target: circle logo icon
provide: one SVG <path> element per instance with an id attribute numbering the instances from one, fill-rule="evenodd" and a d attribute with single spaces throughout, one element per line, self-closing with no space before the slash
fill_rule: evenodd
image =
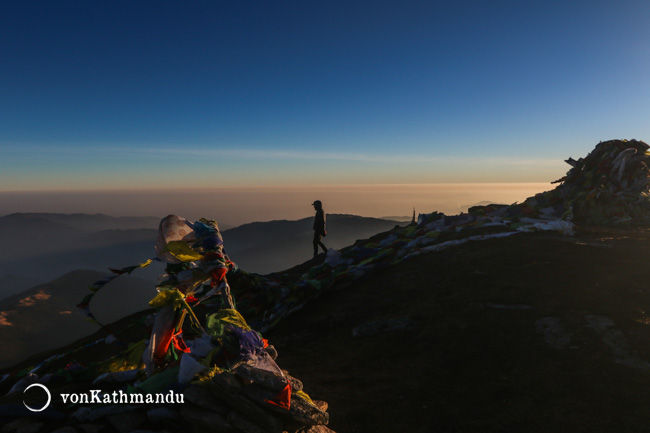
<path id="1" fill-rule="evenodd" d="M 45 385 L 37 383 L 34 383 L 25 388 L 26 389 L 22 392 L 24 393 L 28 390 L 33 387 L 39 387 L 43 389 L 46 393 L 47 395 L 47 401 L 43 407 L 39 409 L 36 409 L 29 406 L 23 401 L 24 406 L 29 410 L 33 412 L 40 412 L 44 410 L 50 405 L 51 401 L 51 395 L 49 390 Z"/>

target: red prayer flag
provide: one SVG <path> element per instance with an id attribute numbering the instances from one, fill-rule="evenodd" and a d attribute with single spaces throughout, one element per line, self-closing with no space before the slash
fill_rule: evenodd
<path id="1" fill-rule="evenodd" d="M 283 390 L 272 399 L 266 399 L 265 402 L 279 407 L 288 410 L 290 409 L 291 397 L 291 387 L 288 383 Z"/>

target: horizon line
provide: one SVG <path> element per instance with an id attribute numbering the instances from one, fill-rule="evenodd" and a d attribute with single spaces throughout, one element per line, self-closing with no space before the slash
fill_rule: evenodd
<path id="1" fill-rule="evenodd" d="M 495 181 L 483 182 L 469 181 L 467 182 L 434 182 L 412 183 L 344 183 L 310 184 L 304 184 L 298 185 L 292 184 L 262 185 L 235 185 L 208 187 L 167 187 L 163 186 L 159 187 L 144 187 L 140 188 L 134 187 L 110 188 L 91 187 L 85 188 L 27 189 L 18 189 L 4 190 L 0 189 L 0 194 L 25 193 L 80 193 L 103 192 L 117 193 L 122 192 L 126 193 L 131 192 L 153 192 L 210 191 L 255 189 L 298 189 L 321 188 L 362 187 L 374 188 L 375 187 L 393 187 L 424 186 L 470 186 L 474 185 L 479 186 L 495 186 L 536 185 L 543 184 L 554 185 L 549 181 L 511 182 L 493 182 Z"/>

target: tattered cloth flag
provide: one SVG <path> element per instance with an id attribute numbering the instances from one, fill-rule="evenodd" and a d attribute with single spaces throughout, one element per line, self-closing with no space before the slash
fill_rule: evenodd
<path id="1" fill-rule="evenodd" d="M 192 223 L 181 217 L 171 214 L 160 221 L 156 246 L 157 257 L 151 258 L 140 264 L 119 269 L 110 269 L 113 275 L 108 275 L 89 286 L 90 291 L 77 306 L 92 321 L 103 327 L 91 312 L 90 303 L 98 291 L 121 275 L 130 274 L 135 270 L 149 266 L 154 261 L 162 261 L 167 263 L 166 271 L 157 287 L 159 294 L 149 303 L 153 307 L 170 310 L 158 315 L 152 337 L 150 360 L 159 359 L 166 354 L 171 343 L 176 347 L 181 348 L 185 347 L 180 331 L 185 316 L 189 314 L 191 320 L 201 327 L 189 304 L 191 302 L 196 305 L 215 295 L 220 294 L 224 308 L 235 308 L 226 278 L 227 272 L 236 267 L 223 250 L 223 240 L 216 221 L 204 219 Z"/>
<path id="2" fill-rule="evenodd" d="M 90 321 L 95 323 L 100 326 L 104 327 L 104 325 L 99 322 L 92 313 L 90 309 L 90 303 L 92 299 L 100 289 L 120 276 L 126 274 L 131 274 L 136 269 L 144 268 L 150 265 L 154 261 L 159 261 L 159 258 L 151 258 L 140 264 L 119 269 L 108 268 L 114 275 L 108 275 L 88 286 L 91 293 L 87 294 L 77 306 L 87 318 Z"/>

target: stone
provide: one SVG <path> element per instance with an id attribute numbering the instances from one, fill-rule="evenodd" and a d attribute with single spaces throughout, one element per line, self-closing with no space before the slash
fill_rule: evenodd
<path id="1" fill-rule="evenodd" d="M 285 375 L 291 386 L 293 392 L 303 391 L 303 383 L 299 380 L 291 376 L 287 373 L 285 373 Z"/>
<path id="2" fill-rule="evenodd" d="M 157 407 L 151 409 L 147 411 L 147 417 L 152 424 L 157 425 L 164 425 L 175 424 L 181 421 L 182 418 L 179 411 L 166 407 Z"/>
<path id="3" fill-rule="evenodd" d="M 268 353 L 273 360 L 277 359 L 278 353 L 276 349 L 273 345 L 268 345 L 264 350 Z"/>
<path id="4" fill-rule="evenodd" d="M 229 372 L 221 372 L 213 377 L 210 382 L 211 384 L 219 386 L 220 388 L 232 393 L 238 393 L 241 388 L 241 384 L 233 374 Z"/>
<path id="5" fill-rule="evenodd" d="M 228 416 L 228 422 L 239 430 L 245 433 L 267 433 L 267 431 L 261 427 L 256 423 L 242 415 L 236 411 L 232 411 Z"/>
<path id="6" fill-rule="evenodd" d="M 70 416 L 80 422 L 93 422 L 98 419 L 113 415 L 134 411 L 140 409 L 136 406 L 130 405 L 111 405 L 100 407 L 95 409 L 91 409 L 87 407 L 80 407 Z"/>
<path id="7" fill-rule="evenodd" d="M 107 427 L 103 425 L 97 424 L 89 424 L 85 423 L 87 424 L 81 424 L 77 425 L 77 429 L 82 433 L 102 433 L 106 431 Z"/>
<path id="8" fill-rule="evenodd" d="M 246 380 L 259 385 L 269 388 L 278 392 L 285 388 L 287 384 L 287 379 L 270 371 L 257 368 L 247 364 L 243 364 L 235 369 L 234 373 Z"/>
<path id="9" fill-rule="evenodd" d="M 563 319 L 559 317 L 546 317 L 536 320 L 535 325 L 536 332 L 542 336 L 545 343 L 556 349 L 562 349 L 570 346 L 574 333 L 569 331 L 565 328 Z"/>
<path id="10" fill-rule="evenodd" d="M 288 413 L 287 409 L 265 402 L 267 400 L 274 399 L 279 392 L 268 388 L 253 384 L 242 388 L 241 394 L 245 396 L 257 404 L 273 412 L 284 414 Z"/>
<path id="11" fill-rule="evenodd" d="M 184 397 L 186 401 L 202 408 L 216 412 L 222 415 L 227 416 L 230 411 L 230 407 L 215 397 L 207 387 L 194 385 L 187 388 L 183 391 Z"/>
<path id="12" fill-rule="evenodd" d="M 303 386 L 302 382 L 298 379 L 297 379 L 290 375 L 290 373 L 286 370 L 282 370 L 282 372 L 287 379 L 291 385 L 292 389 L 292 391 L 301 391 L 303 390 Z"/>
<path id="13" fill-rule="evenodd" d="M 36 433 L 40 431 L 45 425 L 45 423 L 28 418 L 20 418 L 6 424 L 2 427 L 1 433 Z"/>
<path id="14" fill-rule="evenodd" d="M 51 432 L 52 433 L 78 433 L 78 432 L 74 427 L 70 426 L 65 426 L 63 427 L 58 429 Z"/>
<path id="15" fill-rule="evenodd" d="M 162 433 L 166 432 L 164 430 L 160 432 L 152 430 L 135 430 L 129 433 Z"/>
<path id="16" fill-rule="evenodd" d="M 185 405 L 181 410 L 181 414 L 184 420 L 190 423 L 194 426 L 196 431 L 225 432 L 230 432 L 235 431 L 235 428 L 220 414 L 203 409 L 188 405 Z"/>
<path id="17" fill-rule="evenodd" d="M 306 400 L 296 395 L 292 395 L 291 403 L 289 412 L 292 418 L 298 423 L 309 426 L 316 425 L 327 425 L 329 421 L 329 414 L 321 410 L 315 405 L 310 403 Z"/>
<path id="18" fill-rule="evenodd" d="M 145 423 L 147 419 L 147 416 L 143 410 L 136 410 L 132 411 L 105 416 L 106 420 L 118 431 L 121 433 L 129 433 L 137 429 Z"/>
<path id="19" fill-rule="evenodd" d="M 315 425 L 313 426 L 303 427 L 299 427 L 295 426 L 291 428 L 287 428 L 287 429 L 284 433 L 337 433 L 329 428 L 323 425 Z"/>
<path id="20" fill-rule="evenodd" d="M 616 362 L 629 367 L 641 370 L 650 370 L 650 362 L 641 358 L 633 351 L 631 346 L 624 333 L 620 330 L 615 328 L 615 322 L 610 318 L 605 316 L 591 315 L 587 315 L 585 318 L 589 327 L 595 330 L 602 338 L 603 343 L 610 349 L 616 360 Z"/>
<path id="21" fill-rule="evenodd" d="M 306 429 L 305 433 L 335 433 L 334 431 L 323 425 L 314 425 L 316 426 L 311 426 L 307 431 Z"/>
<path id="22" fill-rule="evenodd" d="M 266 400 L 272 399 L 278 394 L 273 391 L 257 385 L 250 385 L 242 388 L 242 394 L 254 402 L 273 412 L 284 414 L 288 414 L 293 420 L 300 424 L 305 426 L 318 425 L 326 425 L 329 420 L 329 416 L 327 412 L 328 405 L 325 401 L 312 404 L 296 394 L 292 394 L 289 411 L 280 407 L 266 402 Z M 253 419 L 257 418 L 248 415 Z"/>
<path id="23" fill-rule="evenodd" d="M 212 384 L 211 389 L 214 395 L 231 406 L 242 414 L 248 418 L 253 419 L 270 433 L 282 433 L 282 422 L 267 411 L 255 404 L 254 402 L 242 395 L 230 393 L 216 385 Z"/>

